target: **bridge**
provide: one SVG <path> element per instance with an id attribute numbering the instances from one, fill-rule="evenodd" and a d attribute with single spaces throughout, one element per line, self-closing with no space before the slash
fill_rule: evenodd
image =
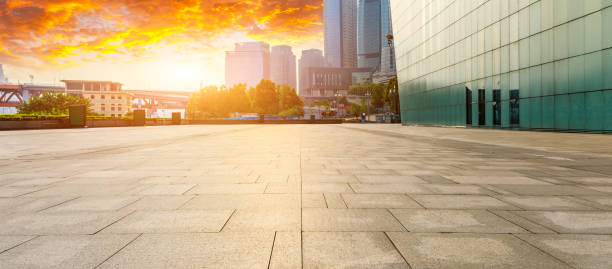
<path id="1" fill-rule="evenodd" d="M 16 107 L 21 104 L 28 101 L 31 96 L 38 96 L 47 91 L 61 92 L 65 92 L 65 87 L 61 86 L 44 85 L 28 84 L 0 84 L 0 107 Z"/>
<path id="2" fill-rule="evenodd" d="M 179 91 L 166 91 L 144 90 L 124 90 L 133 95 L 133 109 L 146 109 L 148 116 L 161 110 L 185 110 L 189 102 L 189 98 L 193 92 Z"/>

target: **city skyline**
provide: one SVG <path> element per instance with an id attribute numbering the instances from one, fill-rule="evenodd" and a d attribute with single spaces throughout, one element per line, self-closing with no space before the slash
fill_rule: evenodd
<path id="1" fill-rule="evenodd" d="M 313 48 L 322 48 L 322 0 L 301 1 L 240 1 L 233 3 L 219 0 L 211 1 L 184 1 L 167 4 L 155 1 L 133 1 L 129 4 L 113 0 L 90 1 L 83 3 L 61 0 L 57 1 L 1 1 L 0 6 L 0 32 L 6 33 L 0 37 L 0 63 L 4 65 L 4 70 L 11 83 L 30 82 L 33 74 L 35 83 L 60 84 L 61 79 L 92 79 L 120 81 L 130 89 L 195 90 L 201 85 L 223 85 L 224 70 L 218 67 L 224 64 L 224 51 L 231 50 L 235 42 L 264 41 L 273 45 L 289 44 L 297 51 Z"/>

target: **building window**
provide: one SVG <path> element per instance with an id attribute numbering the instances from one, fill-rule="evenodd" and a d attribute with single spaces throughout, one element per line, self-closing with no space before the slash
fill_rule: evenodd
<path id="1" fill-rule="evenodd" d="M 115 117 L 115 114 L 111 114 L 111 117 Z"/>
<path id="2" fill-rule="evenodd" d="M 103 103 L 101 106 L 101 111 L 105 111 L 105 106 Z"/>
<path id="3" fill-rule="evenodd" d="M 95 99 L 95 96 L 93 95 L 90 96 L 91 99 Z"/>
<path id="4" fill-rule="evenodd" d="M 115 99 L 115 96 L 113 95 L 111 95 L 111 99 Z"/>
<path id="5" fill-rule="evenodd" d="M 115 107 L 111 107 L 111 111 L 115 111 Z"/>
<path id="6" fill-rule="evenodd" d="M 117 117 L 122 117 L 122 114 L 117 114 Z"/>
<path id="7" fill-rule="evenodd" d="M 105 99 L 105 95 L 101 95 L 101 99 Z"/>
<path id="8" fill-rule="evenodd" d="M 120 100 L 122 99 L 122 96 L 120 96 L 116 97 Z"/>

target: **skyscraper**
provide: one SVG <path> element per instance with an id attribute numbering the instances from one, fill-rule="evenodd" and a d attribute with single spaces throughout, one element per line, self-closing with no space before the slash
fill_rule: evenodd
<path id="1" fill-rule="evenodd" d="M 8 83 L 8 79 L 5 76 L 3 71 L 3 67 L 1 63 L 0 65 L 0 83 Z"/>
<path id="2" fill-rule="evenodd" d="M 271 77 L 273 82 L 280 85 L 288 85 L 296 90 L 296 56 L 294 55 L 290 46 L 282 45 L 278 46 L 272 47 L 271 54 Z"/>
<path id="3" fill-rule="evenodd" d="M 269 44 L 262 42 L 244 42 L 244 43 L 235 43 L 235 51 L 226 51 L 225 68 L 225 83 L 228 88 L 240 83 L 247 83 L 247 88 L 254 87 L 263 79 L 270 79 L 270 48 Z"/>
<path id="4" fill-rule="evenodd" d="M 309 50 L 303 50 L 301 57 L 299 61 L 299 94 L 303 96 L 308 86 L 308 79 L 309 69 L 315 67 L 325 67 L 325 59 L 321 50 L 315 49 L 311 49 Z"/>
<path id="5" fill-rule="evenodd" d="M 359 0 L 358 11 L 358 25 L 357 38 L 358 64 L 359 68 L 377 68 L 378 71 L 386 71 L 395 69 L 393 51 L 387 40 L 386 36 L 392 33 L 391 18 L 390 13 L 389 0 Z"/>
<path id="6" fill-rule="evenodd" d="M 328 67 L 338 67 L 353 68 L 357 66 L 357 45 L 356 41 L 357 19 L 357 0 L 324 0 L 324 15 L 325 39 L 324 46 L 326 63 Z"/>

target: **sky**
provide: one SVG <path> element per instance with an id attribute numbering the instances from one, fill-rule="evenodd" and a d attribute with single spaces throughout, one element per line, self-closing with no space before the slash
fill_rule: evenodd
<path id="1" fill-rule="evenodd" d="M 248 41 L 264 41 L 274 45 L 286 44 L 291 46 L 298 59 L 302 49 L 322 48 L 323 40 L 322 13 L 323 0 L 81 0 L 0 0 L 0 61 L 11 83 L 30 83 L 32 74 L 34 83 L 63 85 L 59 81 L 63 79 L 116 81 L 124 84 L 123 89 L 178 90 L 195 91 L 201 85 L 222 85 L 224 81 L 224 51 L 233 50 L 233 43 Z"/>

